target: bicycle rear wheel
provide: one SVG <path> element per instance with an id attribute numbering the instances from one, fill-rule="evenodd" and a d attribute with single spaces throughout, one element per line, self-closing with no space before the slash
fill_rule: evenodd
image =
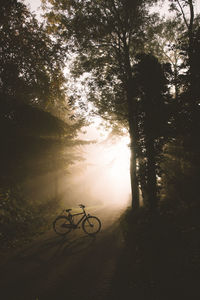
<path id="1" fill-rule="evenodd" d="M 66 216 L 58 216 L 53 223 L 53 228 L 56 233 L 60 235 L 65 235 L 69 233 L 72 229 L 72 226 L 69 220 Z"/>
<path id="2" fill-rule="evenodd" d="M 90 235 L 92 235 L 96 234 L 100 231 L 101 227 L 101 222 L 97 217 L 93 216 L 90 216 L 88 217 L 84 220 L 82 224 L 82 229 L 83 227 L 84 232 Z"/>

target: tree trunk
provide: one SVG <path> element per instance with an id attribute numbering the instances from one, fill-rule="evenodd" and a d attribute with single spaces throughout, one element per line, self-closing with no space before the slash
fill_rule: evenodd
<path id="1" fill-rule="evenodd" d="M 137 118 L 136 106 L 136 102 L 134 98 L 135 92 L 133 84 L 132 70 L 130 60 L 129 45 L 128 45 L 125 37 L 124 36 L 124 40 L 125 62 L 125 66 L 127 77 L 124 83 L 124 84 L 126 88 L 126 93 L 128 108 L 128 121 L 129 125 L 130 145 L 131 156 L 130 159 L 130 174 L 131 182 L 132 204 L 132 208 L 136 210 L 139 206 L 139 191 L 137 173 L 137 169 L 136 158 L 137 150 L 138 134 L 136 116 Z"/>
<path id="2" fill-rule="evenodd" d="M 139 170 L 138 183 L 141 190 L 141 194 L 144 207 L 145 206 L 147 206 L 148 202 L 148 194 L 147 190 L 146 173 L 146 163 L 144 161 L 144 157 L 143 159 L 141 154 L 140 152 L 140 156 L 138 160 L 139 166 Z"/>
<path id="3" fill-rule="evenodd" d="M 188 28 L 188 37 L 189 41 L 188 50 L 188 54 L 189 70 L 189 74 L 190 86 L 192 94 L 194 89 L 195 75 L 194 68 L 195 70 L 195 64 L 193 56 L 194 46 L 194 7 L 192 1 L 193 0 L 189 0 L 188 2 L 190 11 L 190 20 Z M 196 102 L 192 99 L 193 104 Z M 192 104 L 192 107 L 194 106 Z M 190 95 L 192 96 L 194 95 Z"/>
<path id="4" fill-rule="evenodd" d="M 130 169 L 131 185 L 132 203 L 132 207 L 133 209 L 137 209 L 139 206 L 139 193 L 138 180 L 137 176 L 136 161 L 136 152 L 133 145 L 132 147 L 131 145 L 130 149 L 131 153 L 130 162 Z"/>
<path id="5" fill-rule="evenodd" d="M 157 207 L 157 187 L 156 170 L 155 159 L 154 140 L 151 138 L 149 138 L 146 144 L 147 158 L 147 181 L 148 199 L 148 204 L 151 209 L 153 209 Z"/>
<path id="6" fill-rule="evenodd" d="M 136 114 L 136 112 L 134 108 L 134 99 L 132 93 L 130 93 L 130 89 L 127 97 L 129 108 L 129 125 L 130 145 L 131 156 L 130 159 L 130 175 L 131 181 L 132 201 L 132 208 L 136 210 L 139 206 L 139 189 L 138 185 L 137 168 L 137 161 L 136 157 L 137 149 L 137 141 L 138 137 L 137 133 Z"/>

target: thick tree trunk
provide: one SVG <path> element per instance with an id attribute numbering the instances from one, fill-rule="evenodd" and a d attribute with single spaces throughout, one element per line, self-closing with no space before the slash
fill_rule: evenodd
<path id="1" fill-rule="evenodd" d="M 139 193 L 138 180 L 137 176 L 136 159 L 136 149 L 135 151 L 134 146 L 131 146 L 130 152 L 131 150 L 130 165 L 130 169 L 131 185 L 132 203 L 132 207 L 133 209 L 137 209 L 139 206 Z"/>
<path id="2" fill-rule="evenodd" d="M 149 138 L 146 144 L 147 158 L 147 182 L 148 200 L 148 206 L 152 209 L 156 208 L 157 206 L 157 187 L 156 170 L 155 157 L 154 142 L 152 138 Z"/>
<path id="3" fill-rule="evenodd" d="M 142 156 L 140 152 L 140 158 L 138 159 L 139 167 L 139 173 L 138 180 L 139 188 L 141 189 L 141 193 L 143 205 L 147 206 L 148 200 L 147 184 L 146 179 L 146 165 Z"/>
<path id="4" fill-rule="evenodd" d="M 138 135 L 137 128 L 136 115 L 137 117 L 136 106 L 136 102 L 134 98 L 135 93 L 133 83 L 132 71 L 129 54 L 129 46 L 127 43 L 125 36 L 124 37 L 124 42 L 123 40 L 125 55 L 125 65 L 126 73 L 127 77 L 124 83 L 126 89 L 126 93 L 128 108 L 128 122 L 129 126 L 130 144 L 131 157 L 130 158 L 130 176 L 131 180 L 132 202 L 132 208 L 136 210 L 139 206 L 139 191 L 137 173 L 137 166 L 136 161 L 137 147 Z"/>
<path id="5" fill-rule="evenodd" d="M 132 201 L 132 208 L 136 210 L 139 206 L 139 189 L 138 185 L 137 168 L 137 161 L 136 157 L 137 149 L 137 140 L 138 136 L 137 133 L 136 114 L 134 106 L 134 99 L 132 93 L 128 93 L 128 97 L 127 97 L 129 108 L 129 125 L 130 145 L 130 149 L 131 153 L 130 160 L 130 175 L 131 181 Z"/>

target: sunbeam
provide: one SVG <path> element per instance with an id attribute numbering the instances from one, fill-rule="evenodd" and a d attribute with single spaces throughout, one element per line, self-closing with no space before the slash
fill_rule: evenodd
<path id="1" fill-rule="evenodd" d="M 129 137 L 119 137 L 109 136 L 104 140 L 95 144 L 85 146 L 84 151 L 85 161 L 79 163 L 71 168 L 71 174 L 70 183 L 68 180 L 68 186 L 71 186 L 72 193 L 68 194 L 67 201 L 71 198 L 72 203 L 78 203 L 80 198 L 87 204 L 98 204 L 119 205 L 121 206 L 126 205 L 130 195 L 130 180 L 129 171 L 130 151 L 128 146 L 129 142 Z"/>

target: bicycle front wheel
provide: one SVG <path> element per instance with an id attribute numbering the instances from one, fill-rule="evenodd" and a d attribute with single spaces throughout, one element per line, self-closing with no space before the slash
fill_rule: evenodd
<path id="1" fill-rule="evenodd" d="M 58 216 L 53 223 L 53 228 L 56 233 L 60 235 L 65 235 L 69 233 L 71 231 L 72 227 L 72 226 L 69 220 L 66 216 Z"/>
<path id="2" fill-rule="evenodd" d="M 90 235 L 92 235 L 96 234 L 100 231 L 101 227 L 101 222 L 98 218 L 93 216 L 90 216 L 88 217 L 84 220 L 82 224 L 82 229 L 83 227 L 84 232 Z"/>

